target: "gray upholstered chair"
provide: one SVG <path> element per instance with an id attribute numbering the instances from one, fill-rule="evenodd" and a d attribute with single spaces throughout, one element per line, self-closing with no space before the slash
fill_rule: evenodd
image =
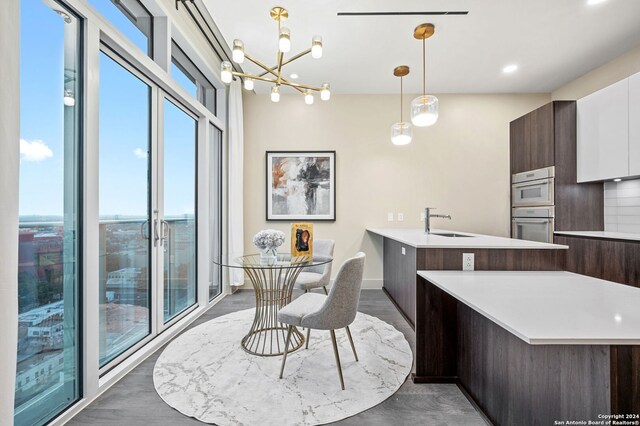
<path id="1" fill-rule="evenodd" d="M 325 294 L 328 294 L 327 287 L 329 285 L 330 281 L 332 266 L 332 261 L 323 265 L 312 266 L 308 268 L 304 268 L 299 274 L 295 283 L 294 287 L 305 291 L 305 293 L 313 289 L 323 287 Z M 333 257 L 334 248 L 335 244 L 333 240 L 318 239 L 313 241 L 314 247 L 314 257 L 327 258 Z"/>
<path id="2" fill-rule="evenodd" d="M 307 338 L 306 347 L 308 348 L 311 329 L 330 331 L 337 366 L 342 389 L 345 389 L 335 332 L 336 329 L 345 328 L 356 360 L 359 361 L 349 327 L 356 317 L 359 300 L 365 261 L 365 254 L 361 252 L 354 257 L 345 261 L 341 267 L 327 296 L 315 293 L 305 293 L 281 309 L 277 314 L 278 321 L 289 325 L 279 378 L 282 378 L 293 328 L 298 326 L 307 328 Z"/>

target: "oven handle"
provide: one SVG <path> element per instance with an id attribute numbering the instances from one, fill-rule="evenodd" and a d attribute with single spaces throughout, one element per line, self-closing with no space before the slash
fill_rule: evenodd
<path id="1" fill-rule="evenodd" d="M 512 221 L 515 222 L 534 223 L 549 223 L 553 221 L 554 220 L 553 218 L 543 219 L 522 218 L 513 218 Z"/>
<path id="2" fill-rule="evenodd" d="M 545 179 L 533 181 L 514 183 L 512 185 L 513 188 L 518 188 L 532 186 L 548 185 L 553 182 L 553 178 L 547 178 L 549 179 Z"/>

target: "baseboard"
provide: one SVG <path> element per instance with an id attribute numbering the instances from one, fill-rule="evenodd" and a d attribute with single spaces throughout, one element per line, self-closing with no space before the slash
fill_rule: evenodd
<path id="1" fill-rule="evenodd" d="M 457 384 L 458 380 L 457 376 L 419 376 L 412 372 L 411 376 L 413 383 L 436 383 L 443 384 L 441 383 Z"/>

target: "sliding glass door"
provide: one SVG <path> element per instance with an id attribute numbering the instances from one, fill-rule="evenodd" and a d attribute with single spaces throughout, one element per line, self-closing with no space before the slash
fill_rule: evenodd
<path id="1" fill-rule="evenodd" d="M 80 159 L 81 76 L 79 63 L 82 23 L 73 12 L 57 2 L 21 0 L 20 142 L 19 213 L 19 266 L 18 273 L 19 319 L 15 400 L 15 425 L 43 424 L 80 398 L 79 355 L 79 311 L 80 220 L 79 195 Z M 2 143 L 18 143 L 18 141 L 2 141 Z"/>
<path id="2" fill-rule="evenodd" d="M 164 322 L 168 322 L 191 306 L 196 303 L 196 158 L 197 120 L 166 97 L 163 102 L 164 124 L 163 132 L 162 197 L 162 232 L 164 291 Z"/>
<path id="3" fill-rule="evenodd" d="M 101 367 L 133 346 L 151 333 L 151 264 L 152 248 L 151 244 L 152 226 L 150 203 L 151 181 L 150 149 L 151 141 L 151 87 L 106 53 L 100 53 L 99 141 L 99 240 L 100 250 L 99 267 L 100 329 L 99 347 Z"/>

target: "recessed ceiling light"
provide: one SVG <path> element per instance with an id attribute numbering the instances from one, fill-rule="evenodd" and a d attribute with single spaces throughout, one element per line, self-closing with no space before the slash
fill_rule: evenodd
<path id="1" fill-rule="evenodd" d="M 514 72 L 518 69 L 518 65 L 514 64 L 512 64 L 504 67 L 502 71 L 505 73 L 510 73 Z"/>
<path id="2" fill-rule="evenodd" d="M 293 74 L 290 74 L 290 78 L 292 79 L 296 79 L 299 78 L 299 75 L 295 73 L 291 73 Z"/>
<path id="3" fill-rule="evenodd" d="M 607 0 L 587 0 L 587 4 L 590 5 L 594 5 L 602 3 L 603 3 Z"/>

